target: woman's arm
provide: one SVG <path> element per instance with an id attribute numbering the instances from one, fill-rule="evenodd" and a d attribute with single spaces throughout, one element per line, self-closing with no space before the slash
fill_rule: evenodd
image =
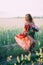
<path id="1" fill-rule="evenodd" d="M 24 28 L 24 34 L 27 34 L 30 28 L 29 24 L 27 25 L 25 25 Z"/>

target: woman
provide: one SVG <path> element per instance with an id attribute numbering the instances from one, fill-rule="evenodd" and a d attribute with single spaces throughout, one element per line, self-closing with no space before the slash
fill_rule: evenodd
<path id="1" fill-rule="evenodd" d="M 25 24 L 23 33 L 19 34 L 16 36 L 15 35 L 15 39 L 18 45 L 22 48 L 27 51 L 31 51 L 35 44 L 35 41 L 34 36 L 36 31 L 37 33 L 38 29 L 35 25 L 33 21 L 33 19 L 31 15 L 30 14 L 26 14 L 24 18 L 25 20 Z"/>

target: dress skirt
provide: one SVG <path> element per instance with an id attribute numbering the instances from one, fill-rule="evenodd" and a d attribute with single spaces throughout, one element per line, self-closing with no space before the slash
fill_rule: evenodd
<path id="1" fill-rule="evenodd" d="M 30 37 L 26 36 L 28 35 L 21 34 L 17 34 L 19 35 L 15 36 L 15 39 L 18 45 L 23 49 L 27 51 L 29 50 L 32 44 Z"/>

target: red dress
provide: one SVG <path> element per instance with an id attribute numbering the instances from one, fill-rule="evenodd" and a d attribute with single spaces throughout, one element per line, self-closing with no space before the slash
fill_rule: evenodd
<path id="1" fill-rule="evenodd" d="M 19 33 L 16 37 L 15 35 L 15 39 L 18 45 L 25 50 L 27 50 L 27 52 L 30 48 L 32 44 L 30 39 L 27 34 L 28 30 L 30 29 L 31 25 L 27 24 L 25 24 L 24 28 L 24 32 L 20 34 Z"/>

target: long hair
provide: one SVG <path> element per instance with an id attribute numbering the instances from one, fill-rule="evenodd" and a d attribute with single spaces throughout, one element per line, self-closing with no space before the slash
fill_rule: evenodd
<path id="1" fill-rule="evenodd" d="M 28 21 L 33 22 L 33 18 L 32 18 L 31 14 L 27 14 L 25 16 L 30 20 Z"/>

